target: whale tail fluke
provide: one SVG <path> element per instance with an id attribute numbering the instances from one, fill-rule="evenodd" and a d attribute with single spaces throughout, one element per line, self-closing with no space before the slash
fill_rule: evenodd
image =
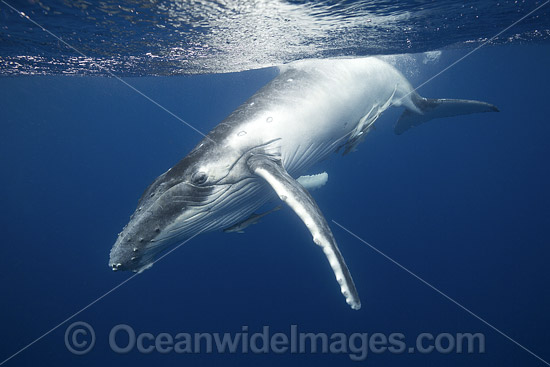
<path id="1" fill-rule="evenodd" d="M 399 135 L 406 131 L 412 127 L 418 126 L 427 121 L 438 118 L 470 114 L 484 112 L 499 112 L 498 108 L 491 104 L 484 102 L 472 100 L 452 99 L 430 99 L 421 97 L 414 93 L 412 100 L 415 106 L 420 112 L 415 111 L 410 109 L 406 109 L 401 116 L 394 128 L 394 132 Z"/>

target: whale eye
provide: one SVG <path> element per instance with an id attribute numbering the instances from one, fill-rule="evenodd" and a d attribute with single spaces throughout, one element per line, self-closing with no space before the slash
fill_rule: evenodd
<path id="1" fill-rule="evenodd" d="M 208 179 L 208 175 L 204 172 L 202 171 L 198 171 L 193 174 L 191 178 L 191 183 L 195 185 L 200 185 L 204 184 L 207 180 Z"/>

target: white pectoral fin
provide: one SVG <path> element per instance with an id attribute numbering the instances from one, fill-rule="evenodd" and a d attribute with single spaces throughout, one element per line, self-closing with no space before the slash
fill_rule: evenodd
<path id="1" fill-rule="evenodd" d="M 360 309 L 361 305 L 359 297 L 350 273 L 341 254 L 331 231 L 323 215 L 315 202 L 309 193 L 295 180 L 290 176 L 282 166 L 280 161 L 275 160 L 270 157 L 257 155 L 250 158 L 248 162 L 249 167 L 253 173 L 264 179 L 274 190 L 277 194 L 300 218 L 313 236 L 313 240 L 317 245 L 321 246 L 327 258 L 339 284 L 346 301 L 352 308 L 356 310 Z"/>
<path id="2" fill-rule="evenodd" d="M 315 190 L 325 185 L 328 180 L 328 176 L 327 172 L 323 172 L 318 174 L 312 175 L 307 175 L 301 176 L 296 179 L 305 189 L 310 191 Z"/>

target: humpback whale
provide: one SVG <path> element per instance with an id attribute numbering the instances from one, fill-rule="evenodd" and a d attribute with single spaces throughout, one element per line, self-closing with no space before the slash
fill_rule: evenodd
<path id="1" fill-rule="evenodd" d="M 120 233 L 110 253 L 109 265 L 114 270 L 141 271 L 150 267 L 162 252 L 200 233 L 228 228 L 248 218 L 266 202 L 278 198 L 290 207 L 305 225 L 311 234 L 314 243 L 321 247 L 333 271 L 342 293 L 352 309 L 359 309 L 362 304 L 350 273 L 329 226 L 320 209 L 311 195 L 295 178 L 307 174 L 313 165 L 336 152 L 347 153 L 354 150 L 362 141 L 380 115 L 391 106 L 405 108 L 394 129 L 397 134 L 436 118 L 482 112 L 499 111 L 496 107 L 488 103 L 468 100 L 432 99 L 421 97 L 398 70 L 378 57 L 363 58 L 304 60 L 281 66 L 279 75 L 250 98 L 207 134 L 190 153 L 170 169 L 158 177 L 145 191 L 128 223 Z"/>

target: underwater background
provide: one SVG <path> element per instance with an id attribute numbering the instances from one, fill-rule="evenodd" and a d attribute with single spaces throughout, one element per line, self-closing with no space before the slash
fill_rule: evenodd
<path id="1" fill-rule="evenodd" d="M 542 366 L 550 359 L 549 231 L 550 227 L 550 121 L 548 114 L 550 75 L 550 5 L 546 5 L 478 51 L 466 54 L 545 2 L 472 1 L 468 6 L 451 1 L 425 2 L 370 1 L 344 2 L 172 2 L 164 1 L 86 2 L 0 1 L 0 161 L 2 244 L 0 248 L 0 363 L 6 366 L 113 365 L 287 366 L 302 365 L 474 366 L 499 365 Z M 466 57 L 418 90 L 424 97 L 477 99 L 497 105 L 501 112 L 439 119 L 396 136 L 392 128 L 402 112 L 398 107 L 384 112 L 357 152 L 321 162 L 311 174 L 327 171 L 328 184 L 312 193 L 330 225 L 356 283 L 362 302 L 361 311 L 352 311 L 345 303 L 324 256 L 295 214 L 285 207 L 245 230 L 244 234 L 215 232 L 200 235 L 74 317 L 66 319 L 133 275 L 108 268 L 109 251 L 147 185 L 186 155 L 203 137 L 109 74 L 117 76 L 200 130 L 206 133 L 278 73 L 274 65 L 305 57 L 358 56 L 382 54 L 417 87 L 462 57 Z M 486 343 L 484 353 L 373 353 L 356 362 L 346 353 L 167 353 L 113 352 L 108 334 L 118 324 L 128 324 L 138 333 L 218 333 L 261 332 L 263 327 L 289 335 L 292 324 L 305 333 L 403 333 L 409 346 L 420 333 L 483 333 Z M 83 356 L 71 353 L 64 342 L 68 325 L 83 320 L 95 329 L 95 347 Z M 345 231 L 331 221 L 342 225 L 538 356 L 533 355 Z M 85 58 L 12 10 L 13 6 L 82 52 Z M 16 352 L 51 330 L 48 334 L 15 356 Z"/>

